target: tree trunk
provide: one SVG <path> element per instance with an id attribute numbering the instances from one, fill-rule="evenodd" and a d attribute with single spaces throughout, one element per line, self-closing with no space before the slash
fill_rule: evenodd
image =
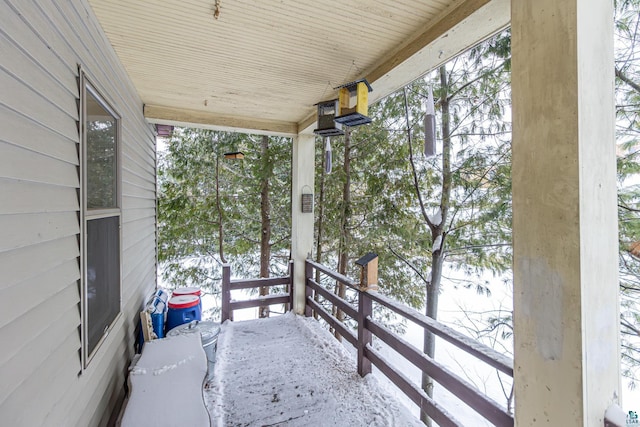
<path id="1" fill-rule="evenodd" d="M 223 224 L 223 212 L 221 207 L 220 198 L 220 189 L 219 168 L 219 164 L 220 154 L 216 152 L 216 167 L 215 174 L 216 196 L 216 205 L 218 216 L 218 229 L 219 251 L 219 256 L 222 263 L 226 265 L 227 261 L 224 255 L 223 246 L 224 235 Z"/>
<path id="2" fill-rule="evenodd" d="M 446 235 L 444 231 L 450 205 L 450 199 L 452 182 L 451 163 L 451 149 L 448 83 L 446 67 L 444 65 L 439 68 L 441 87 L 440 103 L 442 115 L 443 162 L 442 173 L 442 191 L 440 204 L 441 216 L 441 224 L 434 224 L 431 230 L 433 246 L 432 251 L 432 267 L 430 280 L 426 287 L 426 316 L 437 320 L 439 296 L 445 250 L 444 249 Z M 426 355 L 433 358 L 435 354 L 435 335 L 425 329 L 423 350 Z M 422 387 L 429 397 L 433 397 L 434 383 L 432 378 L 428 375 L 423 373 L 422 378 Z M 432 420 L 421 410 L 421 419 L 427 426 L 432 427 Z"/>
<path id="3" fill-rule="evenodd" d="M 261 187 L 261 209 L 260 268 L 260 277 L 265 278 L 269 277 L 269 273 L 271 228 L 269 192 L 269 183 L 273 166 L 272 165 L 269 156 L 269 136 L 263 136 L 261 142 L 261 156 L 262 168 Z M 259 306 L 259 318 L 264 318 L 269 317 L 269 306 Z M 259 294 L 264 296 L 269 294 L 269 287 L 260 287 Z"/>
<path id="4" fill-rule="evenodd" d="M 442 272 L 442 267 L 444 258 L 441 251 L 437 251 L 432 254 L 432 275 L 431 280 L 426 289 L 426 315 L 431 318 L 437 321 L 438 307 L 438 299 L 440 288 L 440 284 Z M 425 329 L 424 332 L 424 339 L 423 352 L 430 357 L 433 358 L 435 354 L 435 335 Z M 422 377 L 422 389 L 426 392 L 429 397 L 433 398 L 434 383 L 433 379 L 427 374 L 423 372 Z M 432 426 L 432 421 L 425 413 L 421 411 L 421 420 L 428 426 Z"/>
<path id="5" fill-rule="evenodd" d="M 351 239 L 350 232 L 348 227 L 351 215 L 351 195 L 350 188 L 351 182 L 350 169 L 351 147 L 350 128 L 346 129 L 344 139 L 344 159 L 343 168 L 345 176 L 343 191 L 342 208 L 340 232 L 340 238 L 338 270 L 340 274 L 346 275 L 347 271 L 348 257 Z M 344 299 L 346 295 L 346 288 L 344 284 L 337 282 L 336 289 L 338 296 Z M 342 310 L 336 309 L 336 316 L 339 321 L 343 321 L 345 316 Z M 336 331 L 334 334 L 337 339 L 341 341 L 342 337 Z"/>

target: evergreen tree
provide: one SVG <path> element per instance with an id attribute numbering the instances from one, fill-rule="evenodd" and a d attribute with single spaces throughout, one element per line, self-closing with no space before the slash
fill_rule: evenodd
<path id="1" fill-rule="evenodd" d="M 406 90 L 393 94 L 371 107 L 372 124 L 351 129 L 347 138 L 336 138 L 332 141 L 335 164 L 349 165 L 327 177 L 321 174 L 317 180 L 322 186 L 322 234 L 320 242 L 327 258 L 340 257 L 341 272 L 354 277 L 353 260 L 372 250 L 380 255 L 379 280 L 381 291 L 415 307 L 426 307 L 426 314 L 436 319 L 444 263 L 462 270 L 471 278 L 468 286 L 477 286 L 480 291 L 488 291 L 480 276 L 486 269 L 501 274 L 511 266 L 510 139 L 510 123 L 506 120 L 510 103 L 509 84 L 509 35 L 503 33 L 441 67 L 434 78 L 428 76 L 413 83 Z M 429 84 L 433 86 L 438 100 L 441 152 L 433 158 L 426 159 L 419 153 L 423 144 L 421 125 L 424 113 L 422 108 Z M 434 344 L 429 333 L 425 338 L 425 352 L 433 357 Z M 430 395 L 433 385 L 427 376 L 423 385 Z M 321 160 L 323 144 L 318 144 L 317 160 Z M 339 249 L 348 237 L 348 253 Z"/>
<path id="2" fill-rule="evenodd" d="M 221 264 L 229 262 L 235 275 L 249 277 L 272 273 L 276 275 L 286 274 L 289 256 L 290 226 L 290 139 L 270 137 L 264 152 L 262 137 L 234 133 L 192 129 L 176 129 L 165 153 L 160 154 L 158 169 L 158 256 L 164 278 L 172 287 L 188 285 L 200 286 L 205 292 L 220 295 Z M 225 158 L 224 152 L 245 150 L 245 160 Z M 260 269 L 261 262 L 270 268 L 265 272 Z"/>

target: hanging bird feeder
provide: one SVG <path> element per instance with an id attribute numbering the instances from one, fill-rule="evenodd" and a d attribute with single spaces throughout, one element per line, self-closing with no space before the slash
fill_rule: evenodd
<path id="1" fill-rule="evenodd" d="M 317 117 L 318 129 L 314 129 L 314 133 L 326 137 L 343 135 L 342 124 L 334 121 L 339 108 L 338 103 L 338 99 L 331 100 L 325 101 L 317 103 Z"/>
<path id="2" fill-rule="evenodd" d="M 373 90 L 365 78 L 334 88 L 339 90 L 339 115 L 335 117 L 335 122 L 352 127 L 370 123 L 372 120 L 368 116 L 368 93 Z"/>
<path id="3" fill-rule="evenodd" d="M 329 137 L 325 137 L 325 172 L 326 174 L 330 174 L 332 170 L 332 152 L 330 143 L 330 139 Z"/>
<path id="4" fill-rule="evenodd" d="M 425 133 L 424 148 L 424 155 L 427 157 L 435 156 L 437 152 L 436 141 L 436 128 L 435 113 L 434 100 L 431 85 L 428 88 L 428 94 L 426 104 L 426 111 L 424 119 L 424 129 Z"/>

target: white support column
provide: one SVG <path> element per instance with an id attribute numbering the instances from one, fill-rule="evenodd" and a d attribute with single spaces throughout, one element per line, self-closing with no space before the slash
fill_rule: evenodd
<path id="1" fill-rule="evenodd" d="M 620 388 L 619 320 L 615 141 L 614 134 L 613 15 L 611 1 L 576 0 L 512 0 L 513 194 L 515 383 L 516 426 L 603 426 L 604 413 L 609 404 L 617 401 Z"/>
<path id="2" fill-rule="evenodd" d="M 308 193 L 314 193 L 315 153 L 315 134 L 299 134 L 293 141 L 292 174 L 292 255 L 294 263 L 294 311 L 299 314 L 304 313 L 305 299 L 304 264 L 308 256 L 313 253 L 314 231 L 314 213 L 302 213 L 301 201 L 303 192 Z"/>

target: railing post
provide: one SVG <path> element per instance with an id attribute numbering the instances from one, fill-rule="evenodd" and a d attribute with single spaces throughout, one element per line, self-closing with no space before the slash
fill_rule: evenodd
<path id="1" fill-rule="evenodd" d="M 364 376 L 371 373 L 371 362 L 365 355 L 366 346 L 372 344 L 372 334 L 366 327 L 366 319 L 372 315 L 372 301 L 368 296 L 367 291 L 358 291 L 358 340 L 357 344 L 358 358 L 358 371 L 359 375 Z"/>
<path id="2" fill-rule="evenodd" d="M 230 298 L 231 300 L 230 291 L 230 265 L 225 263 L 222 267 L 222 304 L 221 323 L 229 319 L 233 320 L 231 316 L 230 307 Z"/>
<path id="3" fill-rule="evenodd" d="M 294 298 L 293 284 L 294 272 L 294 263 L 292 259 L 291 261 L 290 259 L 288 268 L 289 282 L 287 286 L 287 288 L 289 296 L 289 303 L 287 304 L 286 311 L 288 311 L 293 310 Z"/>
<path id="4" fill-rule="evenodd" d="M 312 310 L 310 306 L 307 302 L 309 298 L 313 298 L 313 291 L 307 284 L 308 280 L 312 277 L 313 269 L 311 265 L 305 260 L 305 317 L 312 317 Z"/>
<path id="5" fill-rule="evenodd" d="M 358 358 L 358 373 L 363 377 L 371 372 L 371 361 L 365 356 L 366 346 L 372 344 L 372 333 L 366 328 L 367 318 L 372 316 L 372 299 L 368 297 L 368 290 L 377 290 L 378 270 L 378 255 L 374 253 L 369 252 L 355 262 L 361 268 L 360 281 L 360 286 L 358 292 L 358 340 L 357 344 Z"/>

